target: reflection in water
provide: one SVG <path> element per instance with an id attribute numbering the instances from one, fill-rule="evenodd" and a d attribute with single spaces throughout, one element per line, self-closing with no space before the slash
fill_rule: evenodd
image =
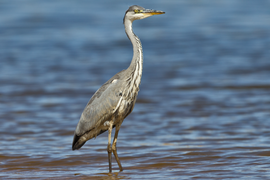
<path id="1" fill-rule="evenodd" d="M 165 10 L 166 15 L 136 23 L 134 30 L 142 40 L 145 56 L 143 77 L 137 103 L 132 114 L 125 120 L 121 128 L 118 141 L 118 150 L 124 171 L 119 173 L 116 163 L 113 159 L 113 173 L 109 176 L 106 147 L 107 143 L 107 133 L 87 142 L 81 150 L 76 152 L 71 150 L 72 137 L 81 112 L 89 98 L 108 78 L 129 65 L 132 54 L 132 48 L 123 30 L 122 19 L 126 8 L 132 4 L 125 2 L 119 3 L 113 9 L 110 0 L 103 4 L 96 2 L 76 2 L 70 1 L 60 2 L 34 1 L 28 0 L 24 3 L 1 2 L 0 30 L 1 34 L 0 41 L 0 113 L 1 125 L 0 134 L 2 138 L 0 149 L 0 178 L 51 179 L 158 179 L 171 178 L 190 179 L 194 178 L 209 179 L 269 179 L 269 130 L 270 80 L 269 25 L 268 20 L 270 16 L 267 1 L 259 3 L 251 1 L 214 2 L 206 0 L 201 2 L 157 1 L 154 6 L 151 2 L 142 2 L 141 6 Z"/>

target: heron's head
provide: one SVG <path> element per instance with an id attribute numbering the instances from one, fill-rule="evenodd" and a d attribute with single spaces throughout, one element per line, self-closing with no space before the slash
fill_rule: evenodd
<path id="1" fill-rule="evenodd" d="M 137 5 L 132 5 L 134 6 L 130 6 L 128 10 L 127 10 L 125 15 L 124 18 L 124 22 L 126 18 L 127 19 L 128 19 L 132 21 L 140 19 L 142 19 L 155 15 L 163 14 L 166 12 L 156 10 L 146 9 L 142 7 Z"/>

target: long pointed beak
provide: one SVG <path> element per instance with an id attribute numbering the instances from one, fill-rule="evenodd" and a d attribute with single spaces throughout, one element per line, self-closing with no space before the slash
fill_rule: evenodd
<path id="1" fill-rule="evenodd" d="M 155 15 L 164 14 L 165 12 L 157 10 L 145 9 L 142 13 L 145 15 L 149 16 L 150 15 Z"/>

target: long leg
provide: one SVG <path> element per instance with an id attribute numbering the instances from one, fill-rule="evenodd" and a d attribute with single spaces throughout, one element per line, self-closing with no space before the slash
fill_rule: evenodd
<path id="1" fill-rule="evenodd" d="M 107 148 L 108 154 L 109 167 L 109 171 L 111 174 L 112 170 L 111 160 L 112 158 L 111 157 L 112 153 L 111 140 L 111 136 L 113 124 L 113 121 L 110 121 L 108 132 L 108 144 Z"/>
<path id="2" fill-rule="evenodd" d="M 118 133 L 120 129 L 121 124 L 120 124 L 116 126 L 115 129 L 115 134 L 112 146 L 112 151 L 118 164 L 120 171 L 123 171 L 123 169 L 118 156 L 117 151 L 116 145 L 118 134 Z"/>

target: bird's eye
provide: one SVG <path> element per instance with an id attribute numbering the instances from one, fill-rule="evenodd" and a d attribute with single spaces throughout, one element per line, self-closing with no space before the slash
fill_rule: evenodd
<path id="1" fill-rule="evenodd" d="M 134 12 L 136 13 L 140 13 L 144 11 L 142 10 L 141 10 L 135 9 Z"/>

